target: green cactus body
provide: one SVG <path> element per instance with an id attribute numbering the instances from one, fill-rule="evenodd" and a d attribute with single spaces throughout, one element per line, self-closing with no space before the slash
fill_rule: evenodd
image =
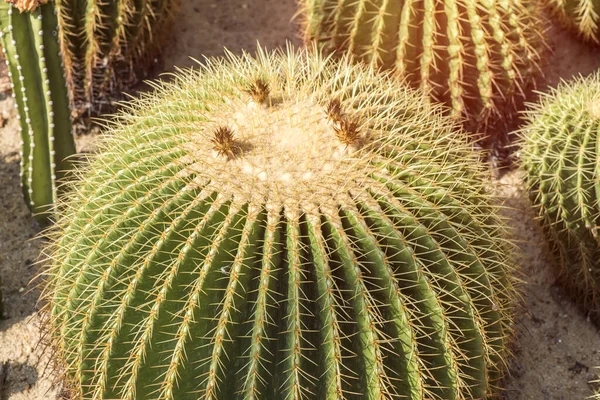
<path id="1" fill-rule="evenodd" d="M 226 60 L 210 60 L 198 70 L 178 73 L 173 82 L 157 84 L 156 92 L 133 102 L 111 127 L 101 150 L 83 171 L 54 231 L 45 294 L 53 339 L 76 394 L 84 399 L 266 399 L 335 398 L 482 399 L 494 396 L 506 362 L 515 280 L 502 225 L 484 189 L 479 162 L 454 123 L 413 90 L 346 60 L 335 61 L 311 51 L 258 53 L 258 58 L 229 56 Z"/>
<path id="2" fill-rule="evenodd" d="M 356 59 L 394 73 L 409 82 L 430 92 L 433 99 L 450 107 L 453 116 L 464 120 L 466 128 L 471 132 L 486 131 L 488 140 L 499 140 L 502 125 L 522 100 L 527 89 L 532 85 L 539 58 L 536 48 L 540 47 L 540 28 L 533 5 L 529 1 L 511 0 L 496 1 L 480 0 L 456 0 L 452 1 L 430 0 L 302 0 L 305 41 L 317 41 L 328 51 L 349 52 Z"/>
<path id="3" fill-rule="evenodd" d="M 524 130 L 522 164 L 527 173 L 527 181 L 533 203 L 538 208 L 541 221 L 559 259 L 559 282 L 567 288 L 586 310 L 597 316 L 600 309 L 600 239 L 598 233 L 600 222 L 600 109 L 600 75 L 597 73 L 587 78 L 581 78 L 543 95 L 540 104 L 533 107 L 528 116 L 528 125 Z"/>
<path id="4" fill-rule="evenodd" d="M 600 3 L 596 0 L 547 0 L 546 2 L 558 19 L 566 26 L 570 28 L 578 34 L 583 40 L 600 45 Z"/>
<path id="5" fill-rule="evenodd" d="M 34 213 L 39 222 L 43 222 L 48 219 L 57 195 L 56 181 L 69 169 L 71 162 L 66 158 L 75 153 L 75 145 L 72 137 L 68 96 L 57 37 L 57 22 L 53 6 L 49 4 L 43 5 L 31 12 L 20 12 L 13 6 L 2 1 L 0 5 L 0 34 L 2 38 L 2 45 L 9 71 L 22 140 L 21 149 L 21 181 L 26 203 Z"/>
<path id="6" fill-rule="evenodd" d="M 164 44 L 178 0 L 111 0 L 107 1 L 91 0 L 56 0 L 60 29 L 60 40 L 65 62 L 65 66 L 68 83 L 73 94 L 74 108 L 77 112 L 88 110 L 93 114 L 112 109 L 112 100 L 119 98 L 122 91 L 132 86 L 139 76 L 144 76 L 152 65 Z"/>

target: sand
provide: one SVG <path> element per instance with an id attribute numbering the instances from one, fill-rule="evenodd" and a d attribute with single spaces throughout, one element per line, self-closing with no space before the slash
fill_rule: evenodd
<path id="1" fill-rule="evenodd" d="M 510 363 L 511 376 L 507 377 L 505 399 L 515 400 L 536 399 L 544 400 L 581 399 L 591 395 L 592 391 L 589 381 L 599 376 L 593 366 L 600 366 L 600 333 L 576 307 L 565 297 L 554 283 L 552 272 L 552 256 L 530 209 L 519 172 L 512 171 L 491 183 L 508 208 L 506 213 L 519 241 L 521 264 L 525 277 L 524 296 L 515 326 L 516 338 L 514 345 L 515 357 Z M 0 271 L 6 318 L 0 321 L 0 399 L 56 399 L 61 397 L 58 388 L 51 386 L 54 376 L 48 364 L 49 356 L 38 343 L 40 338 L 40 320 L 36 307 L 39 291 L 28 282 L 40 271 L 34 262 L 39 255 L 41 240 L 34 238 L 40 231 L 22 201 L 19 184 L 18 134 L 13 104 L 6 87 L 5 71 L 0 70 Z M 176 22 L 172 41 L 166 50 L 163 62 L 165 71 L 173 71 L 175 67 L 193 66 L 195 62 L 190 57 L 200 60 L 205 56 L 222 55 L 224 46 L 233 52 L 254 51 L 258 42 L 268 48 L 285 46 L 287 41 L 298 44 L 297 29 L 289 22 L 296 11 L 295 0 L 223 0 L 217 1 L 185 0 L 183 10 Z M 547 34 L 550 49 L 554 52 L 543 70 L 547 85 L 555 86 L 560 78 L 567 79 L 577 74 L 587 74 L 600 67 L 600 49 L 581 44 L 576 38 L 558 27 L 551 27 Z M 78 137 L 78 150 L 93 149 L 94 134 Z M 540 84 L 540 90 L 547 90 L 545 84 Z"/>

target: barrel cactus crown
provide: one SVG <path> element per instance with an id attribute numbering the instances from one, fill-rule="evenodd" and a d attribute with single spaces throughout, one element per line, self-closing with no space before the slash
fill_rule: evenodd
<path id="1" fill-rule="evenodd" d="M 559 260 L 559 282 L 564 285 L 583 306 L 597 316 L 600 309 L 600 238 L 597 230 L 600 225 L 600 148 L 600 73 L 584 78 L 580 78 L 568 84 L 564 83 L 541 98 L 541 102 L 533 107 L 528 114 L 528 124 L 524 131 L 522 163 L 527 173 L 527 181 L 533 202 L 539 211 L 540 218 Z"/>
<path id="2" fill-rule="evenodd" d="M 198 70 L 177 73 L 172 83 L 157 83 L 156 92 L 132 103 L 111 127 L 106 142 L 83 171 L 53 235 L 45 295 L 53 340 L 77 396 L 87 399 L 254 399 L 346 398 L 485 399 L 495 394 L 506 362 L 515 281 L 500 220 L 483 187 L 478 161 L 451 121 L 421 95 L 366 68 L 306 51 L 279 52 L 212 60 Z"/>
<path id="3" fill-rule="evenodd" d="M 580 36 L 584 40 L 593 43 L 600 44 L 600 2 L 592 0 L 547 0 L 547 4 L 561 22 L 566 26 L 570 28 Z"/>
<path id="4" fill-rule="evenodd" d="M 86 111 L 97 114 L 105 110 L 111 110 L 111 101 L 124 90 L 129 88 L 154 65 L 154 60 L 163 46 L 179 0 L 119 0 L 55 0 L 60 29 L 59 34 L 67 79 L 72 96 L 74 110 L 80 113 Z"/>
<path id="5" fill-rule="evenodd" d="M 486 137 L 490 142 L 503 139 L 504 124 L 521 102 L 528 88 L 532 86 L 540 57 L 536 49 L 540 48 L 540 26 L 534 4 L 528 0 L 454 0 L 450 1 L 432 0 L 419 1 L 405 0 L 358 0 L 354 1 L 334 0 L 302 0 L 305 40 L 318 42 L 328 51 L 349 52 L 358 60 L 393 72 L 413 84 L 429 91 L 433 99 L 450 107 L 452 116 L 465 120 L 465 126 L 470 132 L 487 131 Z"/>

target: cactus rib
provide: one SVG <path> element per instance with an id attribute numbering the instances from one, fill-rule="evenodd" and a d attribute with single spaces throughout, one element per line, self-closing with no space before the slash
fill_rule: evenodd
<path id="1" fill-rule="evenodd" d="M 126 88 L 130 87 L 150 69 L 164 42 L 178 4 L 178 0 L 151 1 L 139 0 L 102 1 L 98 0 L 56 0 L 56 6 L 60 28 L 60 43 L 65 59 L 65 67 L 67 80 L 71 94 L 72 107 L 77 115 L 87 112 L 94 115 L 111 109 L 113 100 Z"/>
<path id="2" fill-rule="evenodd" d="M 0 26 L 4 53 L 9 71 L 21 137 L 21 182 L 26 203 L 40 222 L 46 222 L 51 216 L 57 195 L 56 183 L 71 166 L 68 157 L 75 153 L 75 145 L 72 136 L 66 84 L 62 69 L 62 61 L 56 37 L 57 23 L 52 4 L 42 5 L 30 12 L 19 12 L 15 6 L 1 1 L 0 6 Z"/>
<path id="3" fill-rule="evenodd" d="M 537 15 L 536 5 L 528 1 L 512 0 L 404 0 L 400 1 L 384 0 L 329 0 L 315 1 L 303 0 L 301 4 L 306 42 L 316 41 L 328 52 L 348 52 L 355 59 L 375 67 L 387 70 L 430 93 L 433 99 L 449 106 L 451 116 L 463 120 L 465 127 L 472 133 L 483 133 L 490 144 L 502 143 L 508 118 L 534 84 L 536 63 L 541 58 L 536 49 L 542 43 L 541 30 Z"/>
<path id="4" fill-rule="evenodd" d="M 600 44 L 600 5 L 597 1 L 591 0 L 548 0 L 546 4 L 562 24 L 571 29 L 584 40 L 591 43 Z"/>

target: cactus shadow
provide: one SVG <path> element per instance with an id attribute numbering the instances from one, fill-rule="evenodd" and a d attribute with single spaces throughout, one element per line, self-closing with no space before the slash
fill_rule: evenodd
<path id="1" fill-rule="evenodd" d="M 38 380 L 39 376 L 36 368 L 26 363 L 13 362 L 9 361 L 6 361 L 0 364 L 0 400 L 8 400 L 13 394 L 29 391 Z"/>
<path id="2" fill-rule="evenodd" d="M 11 398 L 53 398 L 48 392 L 52 386 L 45 373 L 51 372 L 54 367 L 42 364 L 48 359 L 44 356 L 45 348 L 40 332 L 40 319 L 38 315 L 38 305 L 40 290 L 36 287 L 37 281 L 31 282 L 33 278 L 39 274 L 41 267 L 38 263 L 42 241 L 38 236 L 42 228 L 34 220 L 24 202 L 19 182 L 20 158 L 17 150 L 18 136 L 14 119 L 0 129 L 0 272 L 3 313 L 0 319 L 0 331 L 2 338 L 0 346 L 0 400 Z"/>
<path id="3" fill-rule="evenodd" d="M 0 272 L 0 287 L 2 295 L 2 314 L 0 318 L 0 331 L 5 331 L 15 324 L 35 313 L 40 292 L 35 286 L 29 285 L 33 278 L 39 274 L 40 268 L 38 262 L 40 251 L 41 241 L 38 237 L 41 228 L 32 217 L 23 200 L 20 184 L 19 167 L 19 153 L 14 152 L 0 153 L 0 209 Z"/>
<path id="4" fill-rule="evenodd" d="M 33 399 L 33 398 L 54 399 L 69 398 L 64 391 L 60 389 L 61 384 L 47 377 L 42 365 L 34 366 L 27 362 L 19 362 L 12 360 L 0 362 L 0 400 L 7 400 L 15 397 Z"/>

